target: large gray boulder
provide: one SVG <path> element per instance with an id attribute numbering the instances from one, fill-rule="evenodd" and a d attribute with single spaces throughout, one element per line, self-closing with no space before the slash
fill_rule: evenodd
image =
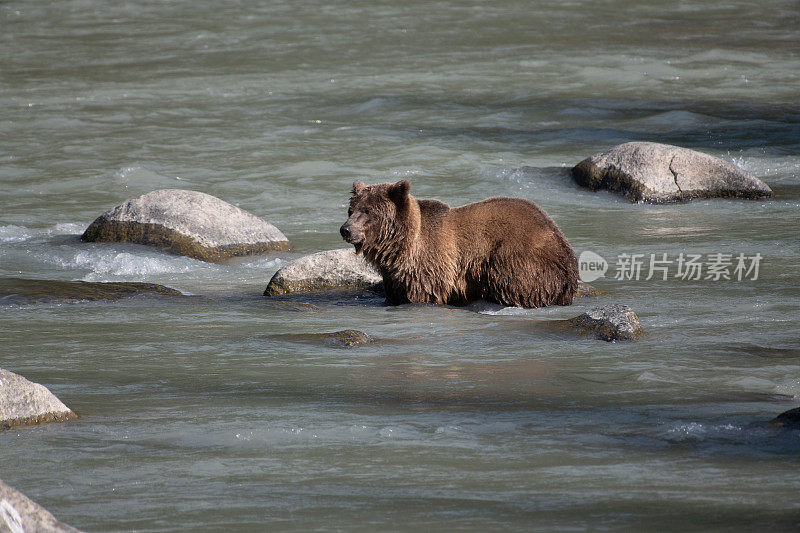
<path id="1" fill-rule="evenodd" d="M 375 268 L 368 264 L 361 255 L 356 255 L 352 248 L 347 248 L 320 252 L 299 258 L 280 269 L 273 275 L 264 293 L 265 296 L 273 296 L 296 292 L 308 292 L 337 287 L 350 287 L 362 289 L 379 290 L 382 285 L 382 278 Z"/>
<path id="2" fill-rule="evenodd" d="M 670 145 L 648 142 L 627 142 L 583 160 L 572 169 L 573 179 L 580 185 L 593 190 L 604 189 L 622 194 L 632 201 L 640 201 L 652 203 L 664 203 L 684 201 L 695 198 L 730 197 L 753 199 L 772 197 L 772 191 L 765 183 L 733 164 L 697 151 Z"/>
<path id="3" fill-rule="evenodd" d="M 12 487 L 0 480 L 0 532 L 23 533 L 43 532 L 64 533 L 80 533 L 78 530 L 57 520 L 51 513 Z"/>
<path id="4" fill-rule="evenodd" d="M 44 386 L 30 381 L 19 375 L 4 369 L 0 369 L 0 429 L 23 425 L 32 425 L 46 422 L 63 421 L 78 418 L 74 413 Z"/>
<path id="5" fill-rule="evenodd" d="M 80 239 L 89 242 L 127 242 L 156 246 L 166 251 L 210 262 L 218 262 L 231 257 L 261 253 L 271 250 L 287 250 L 290 246 L 286 237 L 273 225 L 254 215 L 213 196 L 195 191 L 172 189 L 154 191 L 128 201 L 102 214 L 86 230 Z"/>
<path id="6" fill-rule="evenodd" d="M 629 306 L 620 304 L 613 304 L 594 308 L 587 312 L 568 320 L 569 324 L 585 333 L 592 335 L 599 339 L 607 341 L 626 340 L 637 340 L 643 332 L 642 328 L 637 316 Z"/>

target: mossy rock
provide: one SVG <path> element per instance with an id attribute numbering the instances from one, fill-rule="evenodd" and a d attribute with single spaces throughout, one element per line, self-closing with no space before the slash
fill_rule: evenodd
<path id="1" fill-rule="evenodd" d="M 285 236 L 272 224 L 252 214 L 213 196 L 195 191 L 172 189 L 151 192 L 128 201 L 100 215 L 86 230 L 80 238 L 87 242 L 125 242 L 153 246 L 168 252 L 208 262 L 220 262 L 235 256 L 245 256 L 276 250 L 287 251 L 291 247 Z"/>

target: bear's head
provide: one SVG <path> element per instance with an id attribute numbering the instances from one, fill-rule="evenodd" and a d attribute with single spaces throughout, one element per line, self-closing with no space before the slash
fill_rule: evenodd
<path id="1" fill-rule="evenodd" d="M 411 198 L 409 194 L 410 188 L 410 181 L 402 180 L 395 183 L 387 183 L 371 185 L 366 185 L 360 181 L 354 182 L 348 210 L 348 220 L 340 227 L 340 233 L 345 241 L 354 245 L 357 255 L 365 246 L 368 250 L 379 248 L 401 237 L 405 217 Z"/>

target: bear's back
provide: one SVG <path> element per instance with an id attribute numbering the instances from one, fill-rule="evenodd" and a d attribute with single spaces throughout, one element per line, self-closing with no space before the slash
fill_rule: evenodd
<path id="1" fill-rule="evenodd" d="M 554 241 L 565 241 L 563 235 L 550 217 L 532 202 L 518 198 L 495 197 L 456 208 L 450 209 L 449 221 L 454 233 L 459 234 L 469 243 L 482 243 L 486 246 L 493 246 L 497 239 L 514 239 L 522 246 L 541 245 L 546 246 Z"/>

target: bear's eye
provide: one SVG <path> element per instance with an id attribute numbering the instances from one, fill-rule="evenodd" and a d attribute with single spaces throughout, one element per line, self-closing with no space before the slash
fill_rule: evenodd
<path id="1" fill-rule="evenodd" d="M 368 216 L 370 215 L 370 209 L 366 208 L 368 209 L 364 209 L 363 213 Z"/>

